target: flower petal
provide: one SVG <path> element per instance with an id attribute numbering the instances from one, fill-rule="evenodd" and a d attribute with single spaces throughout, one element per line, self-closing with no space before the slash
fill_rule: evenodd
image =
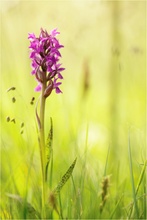
<path id="1" fill-rule="evenodd" d="M 36 92 L 41 91 L 42 87 L 41 83 L 40 85 L 39 83 L 38 85 L 35 89 Z"/>

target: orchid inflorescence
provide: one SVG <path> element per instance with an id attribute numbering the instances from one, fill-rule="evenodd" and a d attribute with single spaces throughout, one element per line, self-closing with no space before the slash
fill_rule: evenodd
<path id="1" fill-rule="evenodd" d="M 30 53 L 30 57 L 32 61 L 32 69 L 33 67 L 32 73 L 36 78 L 38 82 L 38 86 L 35 89 L 35 91 L 41 91 L 42 87 L 42 84 L 45 84 L 46 88 L 44 92 L 44 96 L 47 97 L 49 96 L 53 89 L 55 89 L 56 93 L 60 93 L 62 92 L 59 87 L 62 84 L 58 80 L 64 79 L 61 73 L 65 68 L 61 67 L 61 65 L 59 62 L 61 55 L 59 51 L 60 48 L 64 47 L 64 46 L 60 44 L 56 37 L 56 35 L 60 33 L 56 31 L 58 30 L 56 29 L 52 30 L 49 35 L 46 30 L 41 29 L 41 31 L 39 37 L 36 37 L 34 33 L 29 33 L 28 38 L 30 41 L 30 45 L 29 47 L 31 51 Z"/>

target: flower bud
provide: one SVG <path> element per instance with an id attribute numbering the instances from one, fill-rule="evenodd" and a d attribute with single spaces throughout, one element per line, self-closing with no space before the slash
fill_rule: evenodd
<path id="1" fill-rule="evenodd" d="M 44 97 L 47 98 L 51 93 L 53 89 L 53 87 L 54 85 L 52 80 L 50 80 L 47 87 L 46 88 L 44 92 Z"/>
<path id="2" fill-rule="evenodd" d="M 44 79 L 43 74 L 43 72 L 39 70 L 39 67 L 36 72 L 36 77 L 39 82 L 43 83 Z"/>

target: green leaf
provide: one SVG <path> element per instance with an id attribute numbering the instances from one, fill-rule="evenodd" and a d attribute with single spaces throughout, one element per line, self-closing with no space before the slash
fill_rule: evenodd
<path id="1" fill-rule="evenodd" d="M 52 144 L 53 146 L 52 142 L 53 144 L 53 125 L 52 118 L 50 118 L 50 124 L 51 122 L 50 129 L 47 139 L 46 150 L 45 148 L 46 153 L 45 151 L 46 157 L 46 176 L 45 177 L 47 182 L 48 167 L 52 156 L 53 149 Z"/>
<path id="2" fill-rule="evenodd" d="M 32 219 L 40 219 L 40 215 L 38 211 L 29 203 L 25 200 L 27 199 L 24 199 L 18 195 L 7 193 L 6 194 L 9 198 L 14 200 L 18 206 L 18 208 L 23 210 L 25 216 L 27 216 L 27 218 Z"/>
<path id="3" fill-rule="evenodd" d="M 53 191 L 53 193 L 58 194 L 67 181 L 70 177 L 71 176 L 76 163 L 77 158 L 76 158 L 71 165 L 67 171 L 62 177 L 61 180 Z"/>

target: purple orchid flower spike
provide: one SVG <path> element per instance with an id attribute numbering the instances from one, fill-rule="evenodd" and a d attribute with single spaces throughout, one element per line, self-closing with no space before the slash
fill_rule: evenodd
<path id="1" fill-rule="evenodd" d="M 35 89 L 35 91 L 41 91 L 42 87 L 42 84 L 45 83 L 46 85 L 46 90 L 49 93 L 45 94 L 45 98 L 46 97 L 51 93 L 54 88 L 57 94 L 62 92 L 59 87 L 62 83 L 57 81 L 63 79 L 63 77 L 61 73 L 65 68 L 61 67 L 61 65 L 59 62 L 61 55 L 59 51 L 64 46 L 60 44 L 56 37 L 59 33 L 58 31 L 57 33 L 57 29 L 52 30 L 49 35 L 46 30 L 41 29 L 41 31 L 39 37 L 36 37 L 34 33 L 29 33 L 28 38 L 30 41 L 30 47 L 29 45 L 30 51 L 30 58 L 32 61 L 32 73 L 36 78 L 38 82 L 38 86 Z"/>

